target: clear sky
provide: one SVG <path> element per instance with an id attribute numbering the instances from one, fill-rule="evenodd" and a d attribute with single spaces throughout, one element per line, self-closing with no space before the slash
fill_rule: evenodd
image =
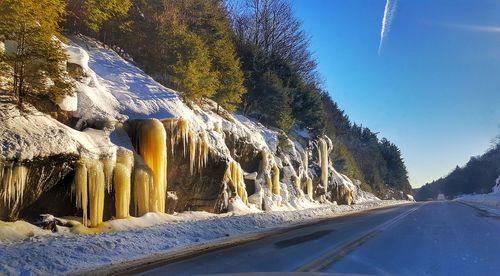
<path id="1" fill-rule="evenodd" d="M 360 123 L 392 141 L 400 147 L 408 169 L 412 186 L 417 187 L 447 174 L 456 166 L 465 164 L 471 156 L 482 154 L 490 147 L 492 138 L 500 133 L 500 0 L 392 0 L 389 19 L 380 53 L 378 53 L 381 30 L 386 0 L 294 0 L 292 4 L 306 31 L 311 37 L 311 47 L 319 63 L 319 70 L 329 92 L 354 122 Z"/>

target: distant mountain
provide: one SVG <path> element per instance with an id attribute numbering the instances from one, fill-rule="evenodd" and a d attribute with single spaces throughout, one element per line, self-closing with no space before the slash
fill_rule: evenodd
<path id="1" fill-rule="evenodd" d="M 490 193 L 495 183 L 495 179 L 500 175 L 500 141 L 496 145 L 481 156 L 473 157 L 469 160 L 465 166 L 461 167 L 457 166 L 451 173 L 444 177 L 427 184 L 417 190 L 415 196 L 416 200 L 420 200 L 437 199 L 439 194 L 443 194 L 446 198 L 450 199 L 463 194 L 484 193 Z"/>

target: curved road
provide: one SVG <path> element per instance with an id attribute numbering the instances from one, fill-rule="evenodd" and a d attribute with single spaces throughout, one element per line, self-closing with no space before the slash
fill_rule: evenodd
<path id="1" fill-rule="evenodd" d="M 144 275 L 172 275 L 217 274 L 243 272 L 316 272 L 381 275 L 500 275 L 500 217 L 470 206 L 455 202 L 432 202 L 413 204 L 375 210 L 355 215 L 337 218 L 243 244 L 174 261 L 166 261 L 128 271 L 128 273 L 140 273 Z"/>

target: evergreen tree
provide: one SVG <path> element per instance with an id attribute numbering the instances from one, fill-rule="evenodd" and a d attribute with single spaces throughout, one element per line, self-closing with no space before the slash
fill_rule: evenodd
<path id="1" fill-rule="evenodd" d="M 298 126 L 306 129 L 314 136 L 319 136 L 323 134 L 325 129 L 325 124 L 323 107 L 322 107 L 320 91 L 312 84 L 307 85 L 302 84 L 295 88 L 292 95 L 293 99 L 292 104 L 293 116 L 298 123 Z"/>
<path id="2" fill-rule="evenodd" d="M 67 6 L 66 8 L 67 12 L 66 27 L 71 30 L 78 32 L 84 32 L 88 30 L 96 33 L 100 31 L 104 24 L 114 19 L 123 18 L 127 13 L 132 4 L 131 0 L 68 0 Z"/>
<path id="3" fill-rule="evenodd" d="M 263 80 L 259 88 L 260 88 L 264 96 L 261 106 L 262 110 L 268 110 L 263 117 L 264 121 L 270 125 L 281 129 L 286 132 L 290 130 L 294 123 L 292 115 L 291 102 L 288 91 L 283 85 L 281 80 L 273 72 L 269 72 L 264 75 Z"/>
<path id="4" fill-rule="evenodd" d="M 166 60 L 170 61 L 166 64 L 167 73 L 171 79 L 171 85 L 182 93 L 183 97 L 190 100 L 199 99 L 203 97 L 211 97 L 215 92 L 219 85 L 217 72 L 211 71 L 211 61 L 208 50 L 202 40 L 195 34 L 187 31 L 184 25 L 172 24 L 171 26 L 163 28 L 162 32 L 168 39 L 167 49 L 166 50 L 169 56 Z"/>
<path id="5" fill-rule="evenodd" d="M 63 1 L 55 0 L 6 0 L 0 3 L 0 39 L 6 43 L 6 50 L 0 57 L 0 62 L 11 68 L 11 77 L 13 81 L 10 90 L 17 97 L 19 109 L 23 109 L 23 101 L 27 98 L 37 97 L 35 98 L 45 97 L 55 101 L 60 97 L 72 92 L 72 84 L 65 70 L 64 64 L 67 58 L 59 41 L 54 38 L 58 35 L 58 24 L 64 11 Z"/>
<path id="6" fill-rule="evenodd" d="M 243 85 L 243 74 L 240 68 L 240 63 L 237 57 L 233 40 L 231 38 L 231 31 L 229 21 L 222 2 L 218 0 L 208 0 L 204 1 L 188 0 L 179 0 L 172 2 L 172 6 L 178 6 L 176 10 L 177 16 L 175 16 L 181 24 L 185 25 L 189 31 L 195 34 L 202 39 L 206 46 L 211 60 L 212 67 L 212 71 L 217 73 L 218 82 L 218 86 L 215 93 L 212 97 L 216 102 L 229 111 L 234 111 L 236 107 L 241 101 L 241 96 L 245 93 L 245 89 Z"/>
<path id="7" fill-rule="evenodd" d="M 243 73 L 240 68 L 240 63 L 236 56 L 234 47 L 226 41 L 218 40 L 212 49 L 211 54 L 213 61 L 213 67 L 214 71 L 219 72 L 218 76 L 219 86 L 212 98 L 216 101 L 216 102 L 228 111 L 235 111 L 237 104 L 241 103 L 241 97 L 246 91 L 243 85 Z"/>

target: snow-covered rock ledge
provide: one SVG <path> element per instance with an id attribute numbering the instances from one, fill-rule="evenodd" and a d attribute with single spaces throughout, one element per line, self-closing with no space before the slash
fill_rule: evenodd
<path id="1" fill-rule="evenodd" d="M 150 213 L 141 218 L 135 218 L 143 224 L 149 222 L 150 227 L 144 228 L 133 228 L 134 223 L 126 220 L 116 220 L 112 223 L 117 230 L 130 229 L 126 231 L 111 232 L 92 235 L 78 235 L 58 233 L 41 235 L 38 231 L 31 237 L 21 241 L 0 243 L 0 274 L 68 274 L 96 269 L 100 267 L 120 264 L 125 262 L 147 258 L 157 255 L 182 250 L 186 248 L 209 243 L 214 243 L 233 238 L 240 239 L 256 233 L 302 224 L 312 223 L 317 220 L 380 207 L 408 203 L 408 201 L 382 201 L 378 200 L 352 205 L 331 205 L 294 211 L 278 211 L 251 213 L 240 215 L 235 212 L 217 215 L 204 212 L 188 212 L 175 215 L 156 214 Z"/>

